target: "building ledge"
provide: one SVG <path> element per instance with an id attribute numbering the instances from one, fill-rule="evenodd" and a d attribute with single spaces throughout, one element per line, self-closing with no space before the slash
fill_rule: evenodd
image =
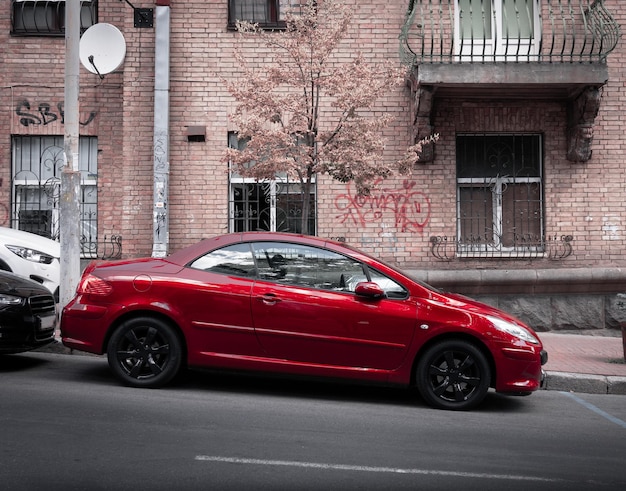
<path id="1" fill-rule="evenodd" d="M 410 270 L 406 272 L 412 276 L 442 290 L 455 292 L 468 295 L 520 294 L 595 294 L 622 293 L 626 292 L 626 268 L 568 268 L 560 269 L 486 270 Z"/>
<path id="2" fill-rule="evenodd" d="M 568 64 L 530 63 L 471 63 L 449 64 L 420 64 L 414 68 L 408 80 L 412 92 L 413 138 L 417 142 L 437 132 L 433 122 L 434 99 L 446 97 L 467 100 L 537 100 L 564 101 L 567 107 L 567 120 L 563 122 L 567 129 L 567 144 L 566 159 L 576 163 L 589 161 L 592 153 L 593 129 L 600 106 L 602 86 L 608 81 L 608 69 L 605 63 Z M 434 150 L 431 143 L 424 148 L 420 161 L 426 163 L 434 161 Z"/>
<path id="3" fill-rule="evenodd" d="M 609 78 L 607 65 L 603 63 L 589 63 L 561 64 L 528 62 L 530 63 L 480 63 L 434 64 L 423 63 L 415 67 L 412 77 L 413 87 L 428 87 L 436 97 L 457 98 L 481 98 L 526 99 L 573 100 L 589 87 L 599 88 L 606 84 Z"/>

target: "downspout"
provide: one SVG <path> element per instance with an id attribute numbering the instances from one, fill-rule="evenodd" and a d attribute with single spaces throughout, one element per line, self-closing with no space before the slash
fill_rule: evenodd
<path id="1" fill-rule="evenodd" d="M 154 104 L 153 160 L 153 178 L 154 182 L 153 197 L 153 240 L 152 257 L 164 257 L 168 255 L 169 241 L 169 213 L 168 209 L 169 179 L 169 99 L 170 79 L 169 81 L 170 65 L 170 0 L 156 0 L 155 19 L 155 81 Z"/>

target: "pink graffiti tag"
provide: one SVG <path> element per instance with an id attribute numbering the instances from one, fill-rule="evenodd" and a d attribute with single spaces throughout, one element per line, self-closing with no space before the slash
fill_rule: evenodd
<path id="1" fill-rule="evenodd" d="M 379 221 L 387 214 L 393 215 L 396 228 L 403 232 L 410 231 L 422 232 L 429 220 L 431 212 L 430 199 L 423 193 L 415 189 L 417 182 L 405 180 L 401 188 L 396 189 L 390 188 L 375 189 L 381 183 L 380 179 L 369 196 L 358 196 L 348 184 L 348 192 L 339 196 L 335 199 L 335 206 L 342 213 L 336 217 L 343 223 L 350 222 L 356 225 L 364 225 L 368 223 Z"/>

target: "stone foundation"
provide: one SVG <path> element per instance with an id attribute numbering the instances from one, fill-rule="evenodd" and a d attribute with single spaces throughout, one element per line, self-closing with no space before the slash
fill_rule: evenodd
<path id="1" fill-rule="evenodd" d="M 584 269 L 553 270 L 540 269 L 526 270 L 517 270 L 409 271 L 413 276 L 443 290 L 460 293 L 508 312 L 522 320 L 538 331 L 579 330 L 620 330 L 622 324 L 626 324 L 626 271 L 619 268 L 604 268 Z"/>

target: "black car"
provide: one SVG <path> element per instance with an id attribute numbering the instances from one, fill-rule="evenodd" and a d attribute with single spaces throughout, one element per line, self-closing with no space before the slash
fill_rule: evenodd
<path id="1" fill-rule="evenodd" d="M 17 353 L 35 349 L 53 342 L 58 320 L 55 301 L 52 293 L 45 287 L 36 282 L 4 271 L 0 271 L 0 354 Z"/>

